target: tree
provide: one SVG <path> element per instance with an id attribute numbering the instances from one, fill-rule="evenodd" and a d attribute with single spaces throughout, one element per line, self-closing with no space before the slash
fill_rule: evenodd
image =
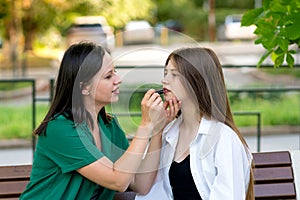
<path id="1" fill-rule="evenodd" d="M 242 26 L 249 26 L 253 24 L 257 27 L 254 33 L 259 37 L 255 40 L 255 44 L 261 44 L 267 51 L 260 59 L 257 65 L 261 66 L 265 59 L 270 56 L 274 63 L 274 67 L 278 67 L 283 65 L 284 61 L 292 68 L 294 64 L 294 58 L 293 56 L 299 48 L 300 44 L 300 0 L 263 0 L 263 7 L 250 10 L 243 15 L 242 22 Z"/>
<path id="2" fill-rule="evenodd" d="M 84 15 L 102 15 L 108 18 L 108 21 L 118 26 L 122 26 L 128 21 L 132 19 L 146 18 L 151 16 L 151 10 L 154 6 L 151 0 L 146 0 L 142 1 L 138 0 L 132 0 L 129 3 L 124 0 L 103 0 L 99 1 L 91 0 L 10 0 L 0 0 L 0 25 L 1 23 L 0 31 L 5 31 L 4 36 L 10 48 L 10 57 L 14 76 L 18 68 L 22 68 L 23 76 L 26 70 L 26 62 L 27 52 L 33 49 L 33 44 L 38 35 L 42 35 L 52 29 L 54 29 L 63 36 L 64 36 L 74 17 Z"/>

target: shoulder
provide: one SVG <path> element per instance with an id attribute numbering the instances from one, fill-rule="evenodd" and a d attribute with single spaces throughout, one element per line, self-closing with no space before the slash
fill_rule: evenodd
<path id="1" fill-rule="evenodd" d="M 222 150 L 223 151 L 238 151 L 245 152 L 245 146 L 237 134 L 232 128 L 225 124 L 220 122 L 217 123 L 219 123 L 221 127 L 220 132 L 220 138 L 218 144 L 218 148 Z"/>
<path id="2" fill-rule="evenodd" d="M 221 130 L 223 134 L 221 135 L 225 138 L 227 138 L 231 140 L 237 140 L 241 141 L 240 140 L 237 134 L 232 128 L 227 125 L 223 123 L 220 122 L 218 122 L 222 124 L 222 128 Z"/>
<path id="3" fill-rule="evenodd" d="M 46 132 L 47 132 L 46 134 L 50 136 L 51 135 L 55 135 L 64 132 L 70 132 L 77 129 L 76 128 L 75 123 L 71 120 L 67 118 L 63 115 L 58 115 L 50 121 L 49 122 L 47 126 Z"/>
<path id="4" fill-rule="evenodd" d="M 55 117 L 51 120 L 49 121 L 48 126 L 69 126 L 73 127 L 75 126 L 74 121 L 69 119 L 65 116 L 62 114 L 59 115 Z"/>

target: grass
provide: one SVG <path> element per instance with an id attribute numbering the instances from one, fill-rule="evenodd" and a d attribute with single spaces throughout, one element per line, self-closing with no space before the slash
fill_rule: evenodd
<path id="1" fill-rule="evenodd" d="M 33 84 L 29 83 L 23 82 L 0 82 L 0 91 L 11 91 L 13 90 L 20 89 L 24 88 L 29 87 Z"/>
<path id="2" fill-rule="evenodd" d="M 280 68 L 269 68 L 261 69 L 265 72 L 273 75 L 281 75 L 286 74 L 284 75 L 289 75 L 293 76 L 297 78 L 300 78 L 300 69 L 299 67 L 295 68 L 297 67 L 292 68 L 286 67 L 280 67 L 282 68 L 278 67 Z"/>
<path id="3" fill-rule="evenodd" d="M 261 112 L 262 126 L 291 125 L 300 125 L 300 94 L 289 94 L 287 95 L 281 95 L 267 99 L 259 97 L 260 98 L 246 97 L 231 100 L 232 104 L 232 112 L 243 111 L 256 111 Z M 0 114 L 0 139 L 8 139 L 17 138 L 30 139 L 32 131 L 32 117 L 31 115 L 32 111 L 31 106 L 27 105 L 22 106 L 0 106 L 0 112 L 5 114 Z M 141 97 L 135 96 L 133 102 L 132 97 L 128 106 L 123 106 L 127 104 L 121 104 L 123 100 L 121 99 L 118 105 L 124 105 L 120 106 L 112 105 L 107 107 L 107 112 L 120 113 L 128 113 L 126 108 L 131 107 L 129 113 L 139 112 L 139 103 L 137 103 Z M 118 116 L 119 123 L 126 133 L 131 134 L 135 132 L 140 121 L 140 116 Z M 256 117 L 252 115 L 246 116 L 235 115 L 234 117 L 238 126 L 240 127 L 251 126 L 256 126 Z M 44 116 L 48 108 L 48 104 L 38 104 L 37 107 L 36 126 L 40 123 Z"/>
<path id="4" fill-rule="evenodd" d="M 6 114 L 1 114 L 0 117 L 0 139 L 12 139 L 14 138 L 27 139 L 31 138 L 32 128 L 32 107 L 28 105 L 20 106 L 11 105 L 11 106 L 5 105 L 7 106 L 0 106 L 0 112 Z M 45 105 L 38 105 L 37 108 L 36 118 L 37 120 L 36 121 L 40 122 L 43 118 L 49 106 Z"/>
<path id="5" fill-rule="evenodd" d="M 250 98 L 245 98 L 236 102 L 232 103 L 232 111 L 257 111 L 261 113 L 262 125 L 266 126 L 287 125 L 291 125 L 293 126 L 300 125 L 300 95 L 293 94 L 295 95 L 286 95 L 279 97 L 275 99 L 268 100 L 260 98 L 256 99 Z M 251 126 L 256 123 L 256 116 L 234 116 L 236 123 L 240 126 Z"/>

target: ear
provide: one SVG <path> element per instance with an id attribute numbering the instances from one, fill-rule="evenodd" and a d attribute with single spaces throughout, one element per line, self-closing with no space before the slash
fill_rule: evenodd
<path id="1" fill-rule="evenodd" d="M 85 89 L 82 90 L 82 95 L 86 96 L 90 95 L 89 90 Z"/>
<path id="2" fill-rule="evenodd" d="M 90 94 L 89 91 L 90 87 L 89 89 L 89 86 L 85 85 L 81 82 L 80 81 L 80 86 L 82 95 L 87 96 Z"/>

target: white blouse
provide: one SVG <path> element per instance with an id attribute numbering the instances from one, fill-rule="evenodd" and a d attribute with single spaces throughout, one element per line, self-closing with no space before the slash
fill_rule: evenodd
<path id="1" fill-rule="evenodd" d="M 252 157 L 250 150 L 244 147 L 244 146 L 234 131 L 229 127 L 223 123 L 202 118 L 196 137 L 190 145 L 190 161 L 191 171 L 195 184 L 200 195 L 203 200 L 218 200 L 222 199 L 235 200 L 240 200 L 245 199 L 249 182 Z M 150 191 L 147 195 L 137 195 L 135 200 L 151 200 L 155 199 L 166 200 L 172 200 L 173 196 L 168 174 L 174 156 L 179 134 L 179 126 L 183 118 L 179 117 L 179 118 L 170 123 L 164 130 L 163 135 L 163 143 L 161 152 L 160 165 L 155 182 Z"/>

